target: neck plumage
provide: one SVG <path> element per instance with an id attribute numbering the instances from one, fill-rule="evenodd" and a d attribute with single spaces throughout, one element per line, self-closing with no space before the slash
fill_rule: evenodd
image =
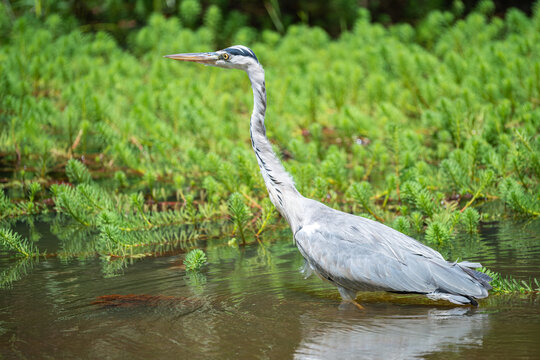
<path id="1" fill-rule="evenodd" d="M 295 187 L 293 179 L 286 171 L 277 156 L 273 151 L 272 146 L 266 135 L 266 131 L 264 122 L 266 109 L 266 96 L 264 70 L 260 65 L 250 67 L 247 71 L 252 85 L 254 100 L 254 106 L 250 124 L 250 134 L 253 148 L 266 186 L 271 200 L 281 215 L 285 217 L 294 231 L 295 225 L 299 223 L 299 218 L 301 215 L 297 210 L 301 196 Z"/>

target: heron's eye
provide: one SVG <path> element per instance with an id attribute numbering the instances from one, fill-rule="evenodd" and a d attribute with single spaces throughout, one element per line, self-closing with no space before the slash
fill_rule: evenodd
<path id="1" fill-rule="evenodd" d="M 230 59 L 230 55 L 227 53 L 223 53 L 222 55 L 222 59 L 224 60 L 228 60 Z"/>

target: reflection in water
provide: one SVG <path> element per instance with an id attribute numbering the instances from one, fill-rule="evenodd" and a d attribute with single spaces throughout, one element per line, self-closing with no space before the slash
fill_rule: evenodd
<path id="1" fill-rule="evenodd" d="M 477 312 L 473 309 L 463 308 L 456 308 L 448 310 L 436 310 L 432 309 L 409 316 L 375 316 L 358 319 L 353 323 L 343 321 L 327 324 L 322 324 L 311 317 L 302 319 L 302 324 L 305 328 L 303 339 L 296 350 L 295 359 L 348 359 L 352 358 L 373 359 L 386 359 L 397 358 L 404 359 L 417 358 L 427 354 L 447 350 L 451 347 L 455 350 L 461 346 L 474 347 L 481 347 L 483 343 L 483 338 L 488 329 L 489 319 L 487 314 Z"/>
<path id="2" fill-rule="evenodd" d="M 8 288 L 0 288 L 0 358 L 118 358 L 261 359 L 350 358 L 355 359 L 474 358 L 539 358 L 540 310 L 538 297 L 520 294 L 509 296 L 493 295 L 481 302 L 481 308 L 444 308 L 422 297 L 380 293 L 361 294 L 361 301 L 367 311 L 338 308 L 340 299 L 334 287 L 313 277 L 306 280 L 298 271 L 304 262 L 292 243 L 288 229 L 281 235 L 268 233 L 263 242 L 240 248 L 226 246 L 226 238 L 204 241 L 209 263 L 201 273 L 188 273 L 181 267 L 182 255 L 167 255 L 146 258 L 133 263 L 109 262 L 93 257 L 80 262 L 61 258 L 46 258 L 34 263 L 19 262 L 0 256 L 0 280 L 16 280 Z M 491 227 L 494 233 L 483 233 L 474 238 L 461 238 L 454 243 L 451 259 L 464 258 L 501 269 L 518 270 L 523 277 L 540 277 L 540 227 L 514 227 L 501 224 Z M 43 233 L 40 243 L 58 255 L 73 249 L 74 243 L 56 238 L 48 231 L 50 224 L 35 227 Z"/>

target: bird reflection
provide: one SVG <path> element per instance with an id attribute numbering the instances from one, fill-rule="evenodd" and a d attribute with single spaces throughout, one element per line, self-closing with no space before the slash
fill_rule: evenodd
<path id="1" fill-rule="evenodd" d="M 456 351 L 463 347 L 473 347 L 482 345 L 484 335 L 487 331 L 489 323 L 488 315 L 466 308 L 455 308 L 447 310 L 439 310 L 435 309 L 421 310 L 405 316 L 388 316 L 383 314 L 358 318 L 353 322 L 349 319 L 344 318 L 338 321 L 323 325 L 318 321 L 310 317 L 305 317 L 302 321 L 304 332 L 303 338 L 298 347 L 295 354 L 295 359 L 407 359 L 423 357 L 428 354 L 448 350 Z"/>

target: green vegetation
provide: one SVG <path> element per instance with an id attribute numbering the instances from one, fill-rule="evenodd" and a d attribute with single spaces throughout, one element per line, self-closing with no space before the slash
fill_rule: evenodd
<path id="1" fill-rule="evenodd" d="M 226 1 L 220 0 L 118 0 L 109 1 L 91 0 L 80 1 L 64 0 L 46 0 L 14 1 L 4 0 L 3 5 L 9 18 L 14 18 L 21 14 L 32 12 L 39 18 L 45 18 L 53 14 L 59 14 L 65 23 L 81 23 L 84 30 L 107 31 L 122 41 L 134 30 L 146 25 L 151 14 L 161 14 L 166 17 L 177 17 L 186 28 L 197 29 L 203 25 L 214 41 L 224 44 L 229 43 L 237 36 L 257 37 L 257 29 L 270 29 L 283 34 L 292 25 L 300 23 L 308 25 L 321 27 L 333 35 L 351 28 L 360 15 L 357 10 L 359 2 L 355 0 L 289 0 L 285 1 L 273 0 L 261 2 L 249 0 Z M 419 20 L 432 10 L 447 10 L 459 16 L 474 9 L 486 13 L 503 13 L 510 5 L 503 0 L 485 1 L 476 6 L 477 1 L 456 1 L 432 0 L 426 1 L 410 0 L 402 3 L 390 0 L 365 1 L 363 4 L 377 22 L 385 23 L 396 22 L 414 22 Z M 523 0 L 514 5 L 526 12 L 530 12 L 532 0 Z"/>
<path id="2" fill-rule="evenodd" d="M 246 243 L 266 229 L 285 225 L 271 206 L 250 145 L 248 126 L 253 97 L 245 74 L 170 61 L 161 57 L 169 53 L 213 50 L 228 22 L 216 8 L 198 9 L 193 1 L 180 2 L 180 18 L 152 14 L 146 26 L 127 35 L 124 48 L 106 31 L 93 32 L 52 12 L 11 17 L 5 3 L 0 3 L 0 187 L 1 248 L 17 256 L 37 256 L 37 249 L 10 229 L 20 216 L 58 212 L 50 230 L 64 241 L 57 255 L 65 259 L 101 255 L 110 270 L 119 271 L 131 260 L 160 252 L 193 247 L 196 239 L 235 233 Z M 492 2 L 485 1 L 466 17 L 457 11 L 433 11 L 414 28 L 406 23 L 385 27 L 371 22 L 369 12 L 358 8 L 352 28 L 333 40 L 321 28 L 293 25 L 281 34 L 269 30 L 231 31 L 231 42 L 250 45 L 266 69 L 269 103 L 266 131 L 302 193 L 341 210 L 374 218 L 440 249 L 450 246 L 460 231 L 475 236 L 480 222 L 511 217 L 534 218 L 540 214 L 540 3 L 536 3 L 531 18 L 513 8 L 503 18 L 492 16 Z M 207 224 L 223 222 L 217 234 Z"/>
<path id="3" fill-rule="evenodd" d="M 243 243 L 245 246 L 245 238 L 244 231 L 245 233 L 245 228 L 250 218 L 250 212 L 249 208 L 245 205 L 241 195 L 239 193 L 235 193 L 231 195 L 228 203 L 229 207 L 229 212 L 233 221 L 235 225 L 235 230 L 237 230 L 241 237 Z"/>
<path id="4" fill-rule="evenodd" d="M 507 294 L 510 293 L 540 293 L 540 283 L 538 279 L 534 278 L 528 281 L 522 280 L 520 281 L 510 276 L 504 276 L 499 273 L 497 273 L 483 267 L 480 271 L 481 271 L 492 277 L 493 281 L 490 283 L 493 288 L 490 292 Z"/>
<path id="5" fill-rule="evenodd" d="M 201 269 L 206 263 L 207 259 L 206 255 L 203 250 L 199 249 L 194 249 L 187 254 L 184 260 L 184 264 L 186 268 L 186 270 L 191 271 L 197 271 Z"/>
<path id="6" fill-rule="evenodd" d="M 2 248 L 13 252 L 17 256 L 21 257 L 26 258 L 39 255 L 39 251 L 30 243 L 26 240 L 22 238 L 19 234 L 15 233 L 9 229 L 0 228 L 0 244 Z"/>

